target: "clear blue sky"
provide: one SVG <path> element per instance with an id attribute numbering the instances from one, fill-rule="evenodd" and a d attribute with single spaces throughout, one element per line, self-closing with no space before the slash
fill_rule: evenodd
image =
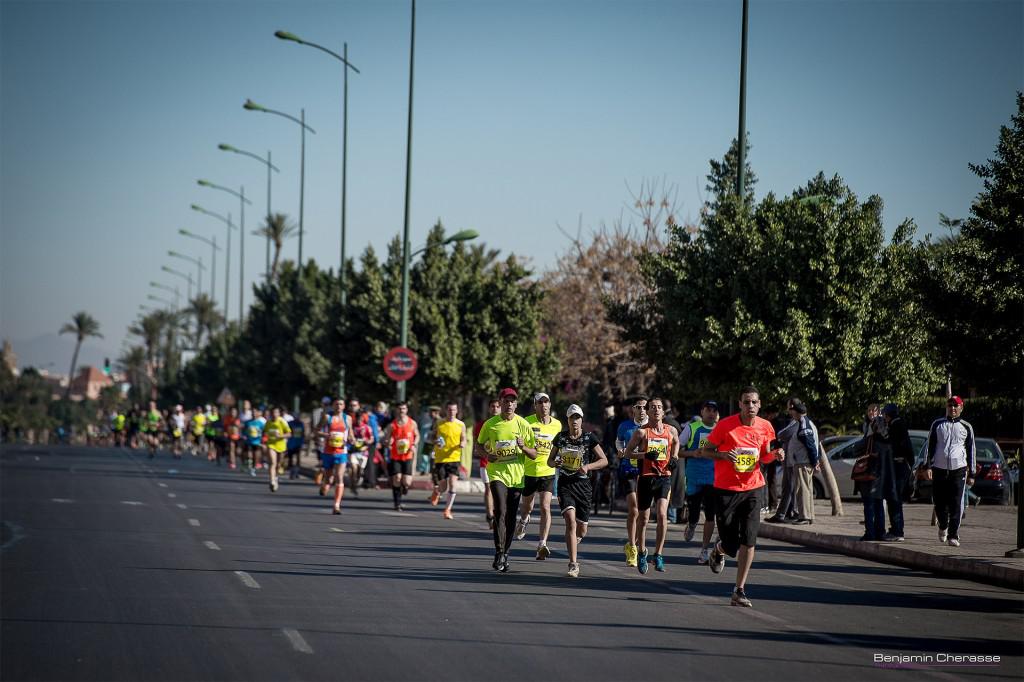
<path id="1" fill-rule="evenodd" d="M 282 173 L 274 180 L 273 209 L 298 218 L 299 127 L 278 117 L 242 110 L 245 98 L 297 115 L 301 106 L 318 134 L 307 137 L 306 254 L 335 267 L 340 253 L 341 64 L 317 51 L 273 38 L 280 28 L 340 51 L 344 40 L 361 75 L 350 76 L 348 230 L 351 256 L 371 244 L 379 250 L 402 229 L 410 4 L 396 1 L 290 2 L 23 2 L 3 0 L 0 4 L 0 336 L 23 340 L 54 332 L 77 310 L 88 310 L 102 323 L 105 349 L 116 355 L 128 326 L 155 280 L 175 284 L 159 267 L 195 268 L 165 255 L 170 248 L 208 259 L 209 248 L 177 234 L 179 227 L 225 240 L 223 224 L 189 210 L 193 201 L 219 213 L 239 212 L 236 199 L 194 184 L 199 177 L 234 187 L 244 184 L 256 207 L 246 215 L 249 232 L 265 207 L 265 173 L 256 161 L 217 150 L 220 141 L 263 154 L 269 148 Z M 422 0 L 418 3 L 411 226 L 415 244 L 439 217 L 449 229 L 476 228 L 491 246 L 528 255 L 541 270 L 568 244 L 556 228 L 614 222 L 628 197 L 626 185 L 661 177 L 678 187 L 682 217 L 697 216 L 709 158 L 721 156 L 736 133 L 741 0 L 626 2 Z M 751 0 L 747 116 L 759 193 L 788 193 L 819 171 L 841 174 L 860 196 L 882 195 L 889 232 L 905 217 L 915 218 L 922 234 L 936 229 L 938 212 L 964 217 L 981 185 L 966 166 L 990 158 L 999 126 L 1008 122 L 1022 77 L 1024 9 L 1018 1 L 855 2 Z M 263 245 L 246 237 L 246 274 L 250 284 L 263 269 Z M 230 315 L 237 317 L 237 233 L 233 247 Z M 223 260 L 218 264 L 217 301 L 223 300 Z M 294 240 L 284 254 L 296 257 Z"/>

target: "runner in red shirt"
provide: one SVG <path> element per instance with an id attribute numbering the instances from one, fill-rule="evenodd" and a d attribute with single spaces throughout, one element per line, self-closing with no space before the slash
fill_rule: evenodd
<path id="1" fill-rule="evenodd" d="M 715 459 L 714 491 L 717 527 L 721 538 L 712 551 L 709 564 L 713 573 L 721 573 L 724 568 L 726 555 L 737 558 L 737 571 L 735 587 L 731 601 L 732 605 L 747 607 L 753 606 L 744 591 L 746 579 L 753 561 L 760 520 L 762 489 L 765 483 L 759 464 L 784 460 L 784 453 L 775 439 L 775 433 L 771 423 L 757 416 L 760 406 L 759 390 L 752 386 L 747 386 L 740 392 L 740 413 L 721 419 L 707 438 L 707 444 L 699 452 L 698 456 Z"/>
<path id="2" fill-rule="evenodd" d="M 412 461 L 420 436 L 416 422 L 408 416 L 408 405 L 405 401 L 397 404 L 398 416 L 386 429 L 383 441 L 388 446 L 390 455 L 388 465 L 392 488 L 394 507 L 396 511 L 403 511 L 402 497 L 407 494 L 412 481 Z"/>

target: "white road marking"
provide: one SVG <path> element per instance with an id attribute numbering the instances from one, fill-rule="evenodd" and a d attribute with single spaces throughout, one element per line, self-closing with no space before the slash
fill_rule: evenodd
<path id="1" fill-rule="evenodd" d="M 198 519 L 191 518 L 187 520 L 189 524 L 194 527 L 199 527 L 200 523 Z"/>
<path id="2" fill-rule="evenodd" d="M 73 500 L 64 498 L 52 498 L 52 501 L 56 503 L 73 503 Z"/>
<path id="3" fill-rule="evenodd" d="M 138 501 L 121 501 L 121 504 L 132 506 L 142 506 L 144 502 Z"/>
<path id="4" fill-rule="evenodd" d="M 339 533 L 348 532 L 344 530 L 339 528 L 333 527 L 331 527 L 330 531 Z"/>
<path id="5" fill-rule="evenodd" d="M 175 469 L 170 469 L 166 471 L 169 474 L 177 474 L 179 470 Z"/>
<path id="6" fill-rule="evenodd" d="M 160 482 L 162 483 L 158 483 L 158 486 L 164 488 L 168 487 L 167 486 L 167 484 Z"/>
<path id="7" fill-rule="evenodd" d="M 282 631 L 289 640 L 294 649 L 301 653 L 312 654 L 313 650 L 296 629 L 283 629 Z"/>
<path id="8" fill-rule="evenodd" d="M 235 574 L 240 578 L 244 585 L 252 589 L 260 589 L 260 586 L 257 581 L 250 576 L 247 572 L 241 571 L 234 571 Z"/>
<path id="9" fill-rule="evenodd" d="M 216 551 L 220 551 L 221 548 L 214 542 L 208 540 L 203 543 L 207 548 Z"/>
<path id="10" fill-rule="evenodd" d="M 169 493 L 167 494 L 168 498 L 176 498 L 176 494 L 174 493 Z"/>
<path id="11" fill-rule="evenodd" d="M 391 516 L 408 517 L 415 517 L 417 514 L 407 512 L 389 511 L 385 510 L 381 510 L 380 513 Z"/>
<path id="12" fill-rule="evenodd" d="M 180 503 L 179 502 L 176 506 L 181 509 L 187 509 L 187 505 Z"/>
<path id="13" fill-rule="evenodd" d="M 40 461 L 40 457 L 36 456 L 34 457 L 35 461 Z"/>

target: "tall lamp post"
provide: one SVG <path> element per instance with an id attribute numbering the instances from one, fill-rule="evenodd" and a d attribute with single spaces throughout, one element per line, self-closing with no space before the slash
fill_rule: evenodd
<path id="1" fill-rule="evenodd" d="M 216 254 L 221 248 L 217 246 L 215 234 L 211 240 L 191 232 L 183 228 L 178 230 L 179 234 L 198 240 L 206 244 L 211 246 L 211 300 L 213 299 L 214 287 L 214 283 L 216 276 Z"/>
<path id="2" fill-rule="evenodd" d="M 246 199 L 244 186 L 240 186 L 240 192 L 236 192 L 229 188 L 212 183 L 206 180 L 201 179 L 196 182 L 201 186 L 226 192 L 240 199 L 240 224 L 239 228 L 240 234 L 240 257 L 239 276 L 240 280 L 239 289 L 239 322 L 241 322 L 244 316 L 244 244 L 245 226 L 244 221 L 246 204 L 252 205 L 252 202 Z M 224 315 L 227 316 L 227 310 Z"/>
<path id="3" fill-rule="evenodd" d="M 305 134 L 307 130 L 315 135 L 314 129 L 305 124 L 304 108 L 300 110 L 300 119 L 280 111 L 270 109 L 257 104 L 248 98 L 242 107 L 247 110 L 275 114 L 299 124 L 301 129 L 300 181 L 299 231 L 299 240 L 298 265 L 301 271 L 302 263 L 304 224 L 304 186 L 305 164 Z"/>
<path id="4" fill-rule="evenodd" d="M 239 149 L 229 144 L 222 143 L 218 145 L 219 150 L 231 152 L 250 157 L 266 165 L 267 171 L 267 201 L 266 216 L 268 220 L 271 215 L 271 200 L 272 178 L 271 171 L 279 173 L 279 169 L 271 163 L 271 153 L 268 149 L 266 159 L 250 152 Z M 268 234 L 266 241 L 265 270 L 265 276 L 269 278 L 270 264 L 270 238 Z"/>
<path id="5" fill-rule="evenodd" d="M 188 261 L 196 265 L 198 269 L 197 272 L 197 278 L 198 282 L 197 291 L 201 291 L 202 274 L 205 269 L 201 256 L 199 259 L 171 250 L 169 250 L 166 255 Z"/>
<path id="6" fill-rule="evenodd" d="M 172 309 L 172 311 L 176 311 L 176 306 L 173 302 L 158 296 L 151 294 L 147 294 L 147 299 L 157 302 L 163 303 Z"/>
<path id="7" fill-rule="evenodd" d="M 174 294 L 175 300 L 174 305 L 175 311 L 180 306 L 179 297 L 179 291 L 177 287 L 172 287 L 165 285 L 152 281 L 149 282 L 150 287 L 167 291 Z"/>
<path id="8" fill-rule="evenodd" d="M 225 281 L 224 304 L 224 317 L 226 323 L 228 318 L 229 291 L 230 269 L 231 237 L 231 230 L 236 228 L 232 222 L 230 212 L 226 217 L 206 209 L 196 204 L 191 204 L 191 208 L 196 211 L 218 219 L 225 223 L 227 227 L 227 240 L 225 260 Z"/>
<path id="9" fill-rule="evenodd" d="M 171 268 L 165 265 L 161 266 L 161 270 L 168 273 L 182 278 L 186 280 L 188 284 L 188 299 L 192 300 L 192 286 L 193 280 L 191 274 L 187 274 Z M 202 292 L 197 289 L 197 295 Z"/>
<path id="10" fill-rule="evenodd" d="M 408 342 L 408 301 L 410 249 L 409 240 L 409 222 L 412 138 L 414 63 L 415 25 L 415 0 L 412 1 L 410 44 L 409 92 L 408 101 L 406 174 L 405 189 L 403 235 L 403 260 L 401 297 L 400 346 L 406 347 Z M 404 401 L 406 397 L 406 381 L 400 381 L 397 386 L 398 402 Z"/>
<path id="11" fill-rule="evenodd" d="M 738 136 L 737 195 L 741 203 L 745 205 L 745 149 L 746 145 L 745 130 L 745 101 L 746 79 L 747 47 L 748 5 L 748 0 L 743 0 L 742 13 L 741 53 Z"/>
<path id="12" fill-rule="evenodd" d="M 406 347 L 408 331 L 408 301 L 407 294 L 402 299 L 401 315 L 400 346 Z M 466 229 L 458 232 L 443 240 L 442 245 L 472 240 L 480 236 L 476 230 Z M 425 251 L 427 247 L 425 246 L 410 254 L 403 262 L 403 282 L 407 282 L 409 277 L 409 263 L 411 258 Z M 397 382 L 398 402 L 404 401 L 406 397 L 406 381 Z"/>
<path id="13" fill-rule="evenodd" d="M 280 29 L 273 34 L 281 40 L 291 41 L 317 49 L 339 60 L 343 66 L 342 156 L 341 191 L 340 261 L 339 278 L 340 300 L 342 316 L 347 303 L 346 264 L 346 227 L 347 173 L 347 113 L 348 91 L 348 73 L 350 69 L 356 73 L 360 73 L 359 69 L 348 61 L 347 48 L 347 42 L 343 43 L 343 51 L 342 55 L 318 44 L 303 40 L 294 34 Z M 345 396 L 345 389 L 346 369 L 343 361 L 339 369 L 339 383 L 338 396 Z"/>

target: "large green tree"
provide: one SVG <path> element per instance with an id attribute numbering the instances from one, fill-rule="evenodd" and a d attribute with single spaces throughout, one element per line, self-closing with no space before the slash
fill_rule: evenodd
<path id="1" fill-rule="evenodd" d="M 971 206 L 970 216 L 959 224 L 959 234 L 935 252 L 935 257 L 923 274 L 921 287 L 943 362 L 957 385 L 992 395 L 1018 397 L 1024 394 L 1024 255 L 1024 94 L 1018 92 L 1010 126 L 1001 126 L 994 157 L 983 164 L 970 164 L 970 168 L 983 182 L 983 188 Z"/>
<path id="2" fill-rule="evenodd" d="M 678 397 L 691 402 L 706 397 L 732 398 L 737 387 L 752 382 L 760 387 L 767 401 L 797 394 L 816 407 L 819 414 L 843 419 L 853 417 L 867 400 L 878 397 L 903 400 L 935 389 L 940 377 L 927 346 L 927 333 L 920 315 L 914 315 L 916 300 L 907 265 L 922 256 L 912 242 L 913 224 L 905 223 L 888 244 L 884 240 L 881 199 L 874 195 L 862 203 L 840 178 L 819 175 L 786 198 L 768 194 L 757 206 L 739 202 L 734 194 L 719 196 L 707 205 L 700 230 L 695 236 L 681 227 L 672 227 L 666 251 L 646 257 L 642 265 L 654 294 L 632 306 L 614 306 L 612 312 L 659 370 L 660 380 Z"/>

